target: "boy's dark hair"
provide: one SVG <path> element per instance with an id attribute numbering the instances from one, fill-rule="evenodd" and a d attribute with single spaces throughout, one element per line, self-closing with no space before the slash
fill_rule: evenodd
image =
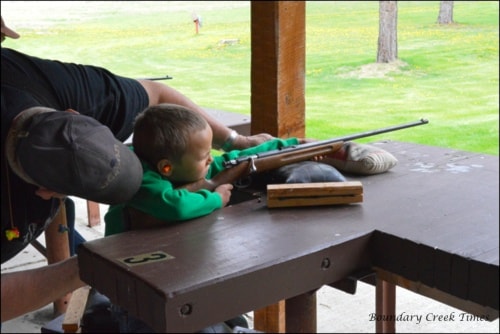
<path id="1" fill-rule="evenodd" d="M 162 159 L 168 159 L 174 162 L 181 158 L 186 152 L 189 139 L 192 133 L 205 129 L 208 125 L 207 121 L 199 114 L 189 109 L 179 105 L 166 103 L 148 107 L 135 118 L 133 141 L 134 150 L 138 157 L 150 164 L 154 170 L 158 162 Z"/>

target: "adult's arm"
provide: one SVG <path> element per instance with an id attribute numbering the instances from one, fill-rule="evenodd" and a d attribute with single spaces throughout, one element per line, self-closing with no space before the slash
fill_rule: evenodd
<path id="1" fill-rule="evenodd" d="M 161 103 L 169 103 L 181 105 L 200 113 L 207 121 L 211 127 L 213 132 L 213 147 L 221 147 L 230 136 L 232 131 L 231 129 L 227 127 L 212 116 L 186 96 L 171 87 L 159 82 L 147 80 L 138 80 L 147 91 L 149 98 L 149 106 Z M 231 149 L 243 149 L 255 146 L 273 138 L 270 134 L 262 133 L 251 136 L 238 135 L 233 141 Z"/>
<path id="2" fill-rule="evenodd" d="M 71 292 L 85 285 L 79 278 L 79 274 L 77 257 L 75 256 L 66 260 L 49 265 L 33 269 L 14 272 L 4 273 L 1 276 L 1 322 L 6 321 L 38 309 Z"/>

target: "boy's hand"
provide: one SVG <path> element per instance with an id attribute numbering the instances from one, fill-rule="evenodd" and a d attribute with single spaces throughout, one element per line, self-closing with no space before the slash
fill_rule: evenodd
<path id="1" fill-rule="evenodd" d="M 216 187 L 214 191 L 218 193 L 221 197 L 223 203 L 223 207 L 227 205 L 230 199 L 231 195 L 231 190 L 233 189 L 233 185 L 231 184 L 223 184 L 217 187 Z"/>

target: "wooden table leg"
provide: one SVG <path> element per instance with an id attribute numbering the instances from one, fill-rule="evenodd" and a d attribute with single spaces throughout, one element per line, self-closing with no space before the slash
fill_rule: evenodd
<path id="1" fill-rule="evenodd" d="M 316 290 L 311 292 L 302 294 L 286 300 L 285 307 L 286 311 L 285 318 L 285 328 L 288 333 L 317 333 L 317 307 Z"/>
<path id="2" fill-rule="evenodd" d="M 283 300 L 277 303 L 258 310 L 254 310 L 254 329 L 267 333 L 285 333 L 285 301 Z"/>
<path id="3" fill-rule="evenodd" d="M 49 265 L 66 259 L 70 257 L 69 243 L 67 226 L 65 205 L 63 200 L 61 200 L 59 211 L 53 219 L 45 231 L 46 251 L 46 257 Z M 65 313 L 68 304 L 71 297 L 71 293 L 68 293 L 67 295 L 55 301 L 54 302 L 54 315 L 56 316 Z"/>
<path id="4" fill-rule="evenodd" d="M 91 227 L 96 226 L 100 224 L 100 210 L 99 203 L 87 200 L 87 206 L 88 222 L 88 226 Z"/>
<path id="5" fill-rule="evenodd" d="M 317 333 L 317 307 L 316 290 L 315 290 L 280 302 L 254 311 L 254 329 L 268 333 Z"/>
<path id="6" fill-rule="evenodd" d="M 395 318 L 396 310 L 395 312 L 396 304 L 395 306 L 396 294 L 396 285 L 392 283 L 388 282 L 377 276 L 376 281 L 376 332 L 379 333 L 395 333 Z"/>

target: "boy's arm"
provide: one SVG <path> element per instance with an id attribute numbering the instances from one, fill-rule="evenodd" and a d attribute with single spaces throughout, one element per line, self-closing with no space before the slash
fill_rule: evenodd
<path id="1" fill-rule="evenodd" d="M 213 191 L 219 186 L 225 184 L 232 184 L 242 177 L 246 175 L 248 170 L 247 164 L 241 164 L 232 168 L 225 169 L 220 172 L 210 179 L 201 179 L 197 181 L 192 183 L 186 184 L 180 187 L 188 190 L 192 192 L 195 192 L 202 189 Z"/>
<path id="2" fill-rule="evenodd" d="M 146 165 L 143 165 L 144 169 L 143 180 L 140 188 L 134 197 L 124 205 L 111 206 L 105 216 L 106 224 L 106 229 L 111 234 L 120 232 L 120 226 L 111 226 L 119 224 L 122 219 L 121 212 L 124 210 L 122 206 L 131 207 L 157 218 L 165 223 L 181 221 L 196 218 L 208 214 L 217 209 L 223 207 L 223 200 L 220 195 L 208 190 L 189 191 L 185 189 L 177 188 L 170 181 L 163 178 L 157 172 Z"/>

